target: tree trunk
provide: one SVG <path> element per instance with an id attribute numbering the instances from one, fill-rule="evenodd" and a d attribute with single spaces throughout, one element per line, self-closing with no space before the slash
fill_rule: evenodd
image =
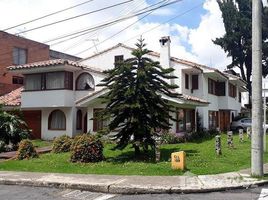
<path id="1" fill-rule="evenodd" d="M 139 157 L 141 154 L 139 146 L 135 145 L 134 144 L 135 153 L 135 157 Z"/>

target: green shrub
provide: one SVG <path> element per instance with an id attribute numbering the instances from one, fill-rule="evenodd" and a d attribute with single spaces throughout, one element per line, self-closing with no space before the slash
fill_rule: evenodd
<path id="1" fill-rule="evenodd" d="M 98 162 L 103 160 L 104 159 L 103 152 L 103 146 L 101 142 L 101 141 L 90 135 L 86 134 L 81 134 L 83 135 L 76 136 L 71 147 L 71 162 L 82 162 L 86 163 L 91 162 Z"/>
<path id="2" fill-rule="evenodd" d="M 5 142 L 0 140 L 0 153 L 6 151 L 6 146 Z"/>
<path id="3" fill-rule="evenodd" d="M 186 141 L 189 142 L 193 142 L 198 141 L 204 139 L 209 139 L 217 135 L 219 133 L 216 130 L 212 129 L 210 130 L 205 131 L 205 130 L 197 132 L 191 132 L 186 134 Z"/>
<path id="4" fill-rule="evenodd" d="M 161 139 L 163 143 L 168 144 L 173 144 L 185 142 L 185 138 L 186 137 L 177 135 L 174 133 L 169 132 L 165 132 L 161 134 Z"/>
<path id="5" fill-rule="evenodd" d="M 55 153 L 69 152 L 70 151 L 71 143 L 72 145 L 72 140 L 69 136 L 65 135 L 61 135 L 63 136 L 60 136 L 54 139 L 52 148 L 52 152 Z"/>
<path id="6" fill-rule="evenodd" d="M 31 141 L 26 139 L 27 140 L 22 140 L 19 144 L 19 146 L 16 156 L 17 159 L 20 160 L 34 158 L 38 157 L 38 155 Z"/>
<path id="7" fill-rule="evenodd" d="M 23 139 L 27 139 L 29 136 L 30 132 L 25 121 L 24 122 L 21 115 L 20 117 L 20 113 L 19 111 L 7 112 L 2 110 L 2 106 L 0 104 L 0 140 L 5 142 L 6 145 L 11 144 L 13 144 L 12 149 L 13 151 L 17 147 L 18 143 Z"/>

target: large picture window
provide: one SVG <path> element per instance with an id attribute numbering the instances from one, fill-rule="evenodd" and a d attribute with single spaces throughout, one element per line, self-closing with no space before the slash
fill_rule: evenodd
<path id="1" fill-rule="evenodd" d="M 55 110 L 51 112 L 48 119 L 48 129 L 51 130 L 66 130 L 66 118 L 64 112 L 63 112 L 60 110 Z"/>
<path id="2" fill-rule="evenodd" d="M 42 75 L 40 74 L 33 74 L 29 75 L 26 75 L 25 78 L 25 90 L 41 90 L 42 86 Z"/>
<path id="3" fill-rule="evenodd" d="M 36 74 L 26 74 L 25 77 L 25 91 L 40 90 L 48 90 L 63 89 L 67 89 L 72 90 L 73 88 L 73 74 L 72 72 L 62 71 L 60 72 L 52 72 Z"/>
<path id="4" fill-rule="evenodd" d="M 93 76 L 88 73 L 83 73 L 79 75 L 76 81 L 76 90 L 87 90 L 94 89 L 95 86 Z"/>
<path id="5" fill-rule="evenodd" d="M 194 129 L 195 125 L 195 110 L 193 109 L 178 109 L 177 112 L 176 132 L 192 131 Z"/>
<path id="6" fill-rule="evenodd" d="M 53 72 L 51 73 L 47 73 L 46 76 L 46 89 L 57 89 L 64 88 L 64 74 L 65 76 L 64 72 Z"/>

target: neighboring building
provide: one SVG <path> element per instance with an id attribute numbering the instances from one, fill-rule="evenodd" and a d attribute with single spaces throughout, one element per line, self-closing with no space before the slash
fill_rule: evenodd
<path id="1" fill-rule="evenodd" d="M 247 91 L 245 88 L 246 83 L 237 76 L 228 73 L 224 73 L 216 69 L 170 56 L 170 37 L 164 37 L 160 39 L 160 53 L 154 52 L 153 51 L 148 54 L 148 57 L 156 61 L 159 61 L 163 67 L 171 67 L 175 69 L 174 74 L 177 78 L 173 82 L 179 86 L 176 92 L 198 98 L 209 102 L 209 105 L 205 107 L 197 107 L 197 111 L 201 117 L 202 126 L 207 129 L 214 129 L 218 127 L 222 130 L 227 130 L 233 118 L 239 114 L 241 109 L 241 93 Z M 113 67 L 113 64 L 120 60 L 126 59 L 132 57 L 131 53 L 133 48 L 118 43 L 118 45 L 82 60 L 81 62 L 86 65 L 95 66 L 100 66 L 104 69 L 109 69 Z M 179 128 L 175 131 L 185 131 L 185 128 Z M 182 113 L 188 113 L 185 109 Z"/>
<path id="2" fill-rule="evenodd" d="M 21 65 L 23 64 L 52 59 L 65 58 L 76 61 L 82 58 L 80 58 L 59 52 L 50 49 L 48 45 L 41 43 L 22 37 L 13 35 L 6 32 L 0 31 L 0 90 L 0 96 L 22 86 L 23 84 L 23 76 L 20 74 L 10 74 L 5 67 L 13 65 Z"/>

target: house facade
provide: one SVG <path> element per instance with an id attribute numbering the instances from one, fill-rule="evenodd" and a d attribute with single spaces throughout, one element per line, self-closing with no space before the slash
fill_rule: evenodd
<path id="1" fill-rule="evenodd" d="M 132 57 L 131 53 L 133 49 L 122 44 L 119 44 L 113 47 L 88 58 L 78 62 L 62 59 L 51 60 L 7 67 L 11 73 L 24 75 L 24 86 L 17 91 L 17 98 L 15 92 L 0 97 L 0 101 L 12 107 L 12 102 L 16 102 L 24 113 L 28 113 L 28 117 L 31 124 L 35 124 L 34 129 L 35 138 L 51 139 L 60 135 L 66 134 L 72 137 L 79 133 L 87 132 L 96 133 L 104 127 L 110 122 L 94 118 L 100 110 L 105 107 L 100 97 L 108 92 L 107 88 L 97 86 L 106 75 L 101 71 L 112 68 L 116 62 Z M 170 121 L 171 125 L 170 131 L 178 133 L 196 130 L 196 123 L 198 118 L 205 129 L 213 129 L 219 127 L 223 130 L 228 129 L 231 119 L 240 113 L 241 106 L 239 98 L 241 92 L 245 91 L 244 86 L 245 84 L 239 77 L 224 73 L 212 68 L 176 58 L 170 56 L 170 37 L 164 37 L 160 39 L 160 53 L 150 52 L 148 56 L 152 59 L 159 62 L 164 67 L 172 67 L 175 69 L 174 74 L 177 78 L 169 81 L 178 85 L 177 92 L 182 95 L 178 98 L 172 98 L 162 95 L 169 103 L 175 106 L 176 112 L 171 114 L 177 121 Z"/>
<path id="2" fill-rule="evenodd" d="M 237 76 L 222 72 L 216 69 L 170 56 L 170 47 L 171 41 L 169 36 L 163 37 L 159 40 L 160 46 L 160 53 L 154 52 L 153 51 L 148 54 L 148 57 L 155 61 L 159 61 L 162 67 L 171 67 L 175 69 L 174 74 L 177 78 L 172 82 L 179 86 L 177 92 L 186 96 L 193 98 L 201 99 L 209 103 L 207 106 L 197 106 L 196 111 L 200 117 L 202 126 L 206 129 L 214 129 L 219 128 L 222 130 L 228 130 L 232 119 L 240 113 L 241 107 L 241 94 L 247 92 L 245 88 L 246 83 Z M 130 58 L 133 48 L 127 46 L 119 43 L 118 45 L 82 60 L 81 63 L 92 66 L 101 66 L 103 70 L 112 68 L 117 61 Z M 185 131 L 177 128 L 176 132 Z M 178 112 L 187 112 L 186 110 Z"/>
<path id="3" fill-rule="evenodd" d="M 51 60 L 9 67 L 10 72 L 23 74 L 25 79 L 24 84 L 24 88 L 20 90 L 21 94 L 21 103 L 20 107 L 23 113 L 31 113 L 32 121 L 35 125 L 35 138 L 52 139 L 60 135 L 66 134 L 73 137 L 77 134 L 85 132 L 97 132 L 107 125 L 108 121 L 93 119 L 99 111 L 105 107 L 100 98 L 104 94 L 108 92 L 106 88 L 97 86 L 105 76 L 100 69 L 91 67 L 67 60 L 59 59 L 57 60 Z M 177 129 L 190 130 L 194 130 L 195 126 L 195 108 L 198 106 L 206 106 L 207 102 L 200 99 L 183 96 L 175 99 L 163 96 L 167 100 L 172 104 L 176 106 L 178 110 L 181 109 L 183 113 L 178 113 L 176 117 L 181 119 L 180 123 L 171 122 L 172 126 L 171 128 L 175 133 Z M 9 104 L 7 99 L 6 104 Z"/>

